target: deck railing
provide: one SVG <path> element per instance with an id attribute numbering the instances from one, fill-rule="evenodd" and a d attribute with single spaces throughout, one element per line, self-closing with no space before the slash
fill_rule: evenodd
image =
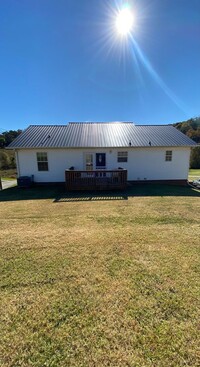
<path id="1" fill-rule="evenodd" d="M 127 170 L 121 169 L 116 170 L 100 170 L 88 171 L 66 170 L 65 173 L 65 181 L 67 190 L 71 191 L 72 190 L 101 190 L 118 189 L 122 189 L 126 188 L 127 180 Z"/>

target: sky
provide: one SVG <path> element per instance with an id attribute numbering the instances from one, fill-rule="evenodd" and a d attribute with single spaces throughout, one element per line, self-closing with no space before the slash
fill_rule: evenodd
<path id="1" fill-rule="evenodd" d="M 65 124 L 69 122 L 132 121 L 136 124 L 166 124 L 182 121 L 200 115 L 200 0 L 134 0 L 130 1 L 114 0 L 0 0 L 0 131 L 23 129 L 32 124 Z M 118 33 L 116 27 L 116 16 L 124 6 L 128 6 L 134 18 L 134 24 L 128 36 L 123 36 Z"/>

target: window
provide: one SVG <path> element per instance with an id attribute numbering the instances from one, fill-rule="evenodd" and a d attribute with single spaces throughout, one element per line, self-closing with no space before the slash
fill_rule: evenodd
<path id="1" fill-rule="evenodd" d="M 88 171 L 92 171 L 93 169 L 93 154 L 91 153 L 86 153 L 85 158 L 86 170 Z"/>
<path id="2" fill-rule="evenodd" d="M 128 162 L 128 152 L 126 151 L 120 151 L 122 152 L 118 152 L 118 160 L 116 161 L 121 162 Z"/>
<path id="3" fill-rule="evenodd" d="M 47 153 L 45 152 L 39 152 L 41 153 L 37 153 L 37 157 L 38 171 L 48 171 L 48 162 Z"/>
<path id="4" fill-rule="evenodd" d="M 172 151 L 171 150 L 167 150 L 165 156 L 165 161 L 172 161 Z"/>

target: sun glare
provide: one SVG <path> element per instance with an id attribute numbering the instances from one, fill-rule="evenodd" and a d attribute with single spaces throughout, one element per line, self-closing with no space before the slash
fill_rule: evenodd
<path id="1" fill-rule="evenodd" d="M 127 35 L 131 30 L 133 26 L 133 17 L 132 13 L 129 8 L 124 8 L 118 13 L 116 21 L 116 27 L 119 34 L 123 35 Z"/>

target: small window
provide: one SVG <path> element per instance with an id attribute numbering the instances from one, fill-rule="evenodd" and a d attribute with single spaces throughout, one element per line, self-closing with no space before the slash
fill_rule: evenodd
<path id="1" fill-rule="evenodd" d="M 47 153 L 45 152 L 39 152 L 41 153 L 37 153 L 37 157 L 38 171 L 48 171 L 48 162 Z"/>
<path id="2" fill-rule="evenodd" d="M 165 161 L 172 161 L 172 151 L 171 150 L 167 150 L 165 156 Z"/>
<path id="3" fill-rule="evenodd" d="M 118 162 L 127 162 L 128 160 L 128 152 L 126 151 L 120 151 L 122 152 L 118 152 Z"/>

